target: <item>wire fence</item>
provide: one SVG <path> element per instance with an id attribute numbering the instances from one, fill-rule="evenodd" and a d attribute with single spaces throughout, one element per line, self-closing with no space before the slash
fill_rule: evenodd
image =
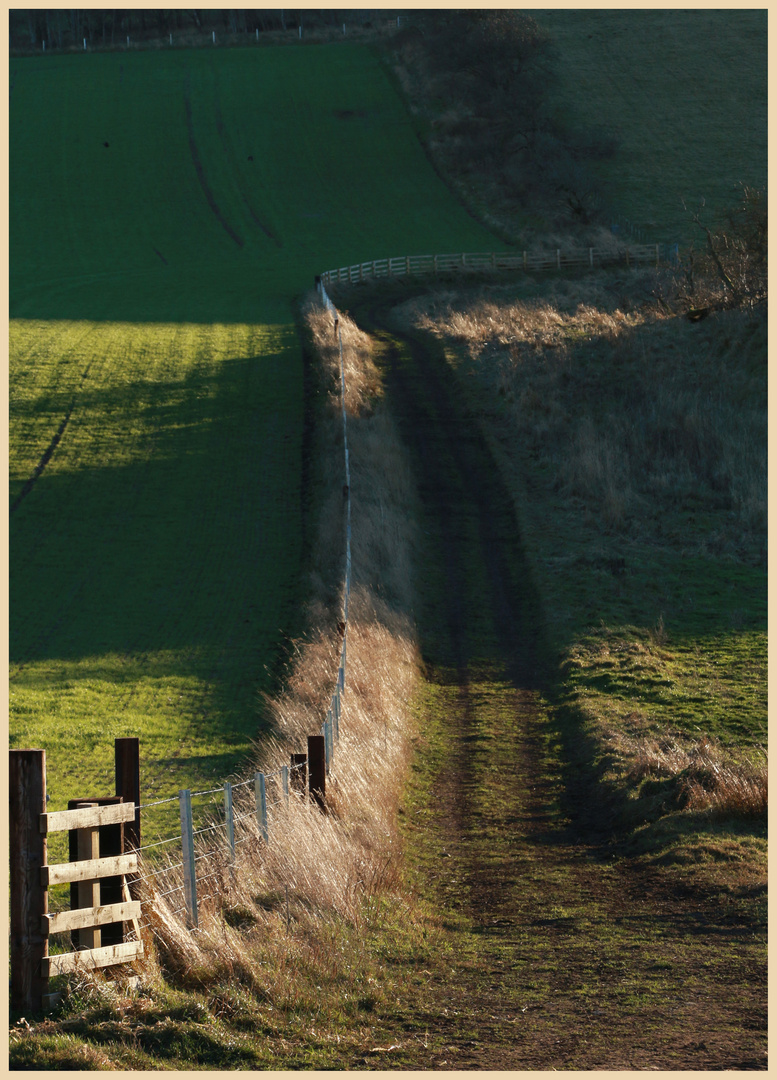
<path id="1" fill-rule="evenodd" d="M 190 930 L 197 930 L 200 906 L 216 897 L 225 866 L 235 866 L 241 845 L 269 844 L 275 815 L 283 808 L 288 808 L 292 792 L 305 793 L 310 768 L 310 791 L 314 795 L 312 763 L 305 754 L 295 754 L 290 765 L 284 764 L 269 772 L 258 772 L 237 783 L 228 782 L 200 791 L 182 790 L 176 795 L 139 805 L 139 812 L 177 803 L 180 828 L 174 834 L 142 844 L 137 850 L 141 857 L 139 874 L 134 880 L 142 892 L 167 901 L 171 914 L 183 917 Z M 341 646 L 335 685 L 318 734 L 323 743 L 323 765 L 326 777 L 330 775 L 339 738 L 346 678 L 351 572 L 351 524 L 350 459 L 345 401 L 345 379 L 342 338 L 337 311 L 320 280 L 317 285 L 322 305 L 333 315 L 340 353 L 340 388 L 344 453 L 345 563 L 342 598 Z M 139 931 L 151 926 L 148 910 Z"/>
<path id="2" fill-rule="evenodd" d="M 355 284 L 373 279 L 467 273 L 562 270 L 582 267 L 592 269 L 616 264 L 641 265 L 671 263 L 677 260 L 679 249 L 677 244 L 639 244 L 625 245 L 615 242 L 609 246 L 531 252 L 527 250 L 517 253 L 498 252 L 421 255 L 409 255 L 378 259 L 326 271 L 320 275 L 321 288 Z"/>
<path id="3" fill-rule="evenodd" d="M 176 795 L 139 805 L 141 811 L 177 803 L 180 830 L 139 846 L 140 866 L 136 881 L 157 899 L 165 899 L 173 915 L 182 915 L 190 931 L 198 928 L 199 907 L 217 897 L 225 870 L 236 865 L 241 845 L 269 845 L 275 817 L 288 805 L 293 791 L 305 795 L 314 795 L 311 737 L 307 738 L 309 755 L 293 754 L 291 762 L 268 772 L 258 772 L 237 783 L 228 782 L 198 791 L 182 790 Z M 337 310 L 327 291 L 327 285 L 376 277 L 449 272 L 453 270 L 501 270 L 545 268 L 549 258 L 558 267 L 596 263 L 596 252 L 590 248 L 583 259 L 580 252 L 531 255 L 472 254 L 415 256 L 378 260 L 326 272 L 315 279 L 320 301 L 333 318 L 340 354 L 340 390 L 343 434 L 345 517 L 345 565 L 342 595 L 341 647 L 335 685 L 317 737 L 322 741 L 322 761 L 325 777 L 330 775 L 339 738 L 346 681 L 351 571 L 351 531 L 350 456 L 345 398 L 346 391 L 342 336 Z M 625 258 L 636 263 L 657 262 L 667 253 L 658 245 L 644 245 L 626 249 Z M 151 925 L 148 912 L 140 930 Z"/>

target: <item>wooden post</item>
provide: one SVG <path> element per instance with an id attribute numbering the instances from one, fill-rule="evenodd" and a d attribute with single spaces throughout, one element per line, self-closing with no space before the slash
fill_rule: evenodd
<path id="1" fill-rule="evenodd" d="M 196 871 L 193 838 L 193 823 L 190 790 L 181 790 L 179 794 L 180 815 L 181 827 L 185 901 L 187 911 L 189 928 L 197 927 L 198 921 L 196 884 Z"/>
<path id="2" fill-rule="evenodd" d="M 291 754 L 291 785 L 294 790 L 303 793 L 307 790 L 307 754 Z"/>
<path id="3" fill-rule="evenodd" d="M 140 848 L 141 838 L 140 801 L 139 738 L 135 737 L 115 738 L 115 787 L 116 795 L 122 797 L 124 802 L 133 802 L 135 806 L 135 821 L 124 824 L 124 850 L 129 851 Z"/>
<path id="4" fill-rule="evenodd" d="M 124 854 L 125 836 L 123 823 L 100 825 L 97 829 L 98 841 L 97 845 L 98 857 L 118 856 Z M 123 899 L 122 877 L 102 877 L 99 886 L 99 903 L 103 905 L 118 903 Z M 70 829 L 68 838 L 69 856 L 71 863 L 93 857 L 82 853 L 88 846 L 79 829 Z M 68 800 L 68 810 L 90 807 L 101 807 L 120 804 L 122 800 L 121 795 Z M 106 946 L 124 942 L 124 925 L 120 922 L 102 926 L 100 934 L 100 946 Z M 70 883 L 70 895 L 71 909 L 75 910 L 82 907 L 93 907 L 92 894 L 75 881 Z M 71 933 L 71 940 L 74 948 L 92 948 L 81 939 L 82 929 L 74 928 Z"/>
<path id="5" fill-rule="evenodd" d="M 269 843 L 269 838 L 267 814 L 266 789 L 265 775 L 262 773 L 256 773 L 255 778 L 256 810 L 257 816 L 257 820 L 261 836 L 265 843 Z"/>
<path id="6" fill-rule="evenodd" d="M 48 978 L 41 974 L 42 962 L 48 955 L 48 938 L 43 931 L 44 916 L 48 914 L 48 892 L 41 882 L 41 868 L 47 862 L 47 837 L 40 832 L 39 815 L 46 812 L 46 750 L 10 750 L 9 769 L 10 912 L 11 932 L 10 952 L 11 1009 L 22 1012 L 37 1012 L 42 1009 L 43 997 L 48 991 Z"/>
<path id="7" fill-rule="evenodd" d="M 320 808 L 324 810 L 326 787 L 326 760 L 325 739 L 324 735 L 315 735 L 307 737 L 309 772 L 309 789 L 310 795 Z"/>
<path id="8" fill-rule="evenodd" d="M 99 826 L 77 829 L 77 861 L 100 859 L 100 833 Z M 78 908 L 96 908 L 100 906 L 101 900 L 101 888 L 99 879 L 77 882 Z M 102 943 L 102 933 L 100 927 L 87 927 L 79 930 L 79 947 L 85 949 L 101 948 Z M 84 802 L 80 805 L 86 807 L 99 805 L 95 803 Z"/>

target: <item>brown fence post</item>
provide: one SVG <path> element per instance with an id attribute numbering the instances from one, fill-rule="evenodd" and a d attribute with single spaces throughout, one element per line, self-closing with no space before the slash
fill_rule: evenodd
<path id="1" fill-rule="evenodd" d="M 135 822 L 126 822 L 124 826 L 124 851 L 140 848 L 141 827 L 140 808 L 139 738 L 135 737 L 115 738 L 115 787 L 116 795 L 122 797 L 124 802 L 133 802 L 135 806 Z"/>
<path id="2" fill-rule="evenodd" d="M 309 789 L 311 797 L 322 810 L 325 805 L 326 777 L 326 760 L 325 737 L 322 735 L 308 736 Z"/>
<path id="3" fill-rule="evenodd" d="M 47 862 L 47 839 L 40 829 L 40 815 L 46 812 L 46 764 L 45 749 L 10 750 L 9 772 L 10 892 L 11 922 L 11 1008 L 18 1011 L 37 1012 L 43 1009 L 43 997 L 48 991 L 48 978 L 41 974 L 42 960 L 48 956 L 48 939 L 43 930 L 43 918 L 48 912 L 48 891 L 42 884 L 41 869 Z"/>

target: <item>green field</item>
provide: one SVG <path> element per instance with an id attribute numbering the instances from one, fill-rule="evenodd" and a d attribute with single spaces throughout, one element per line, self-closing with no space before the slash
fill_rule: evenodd
<path id="1" fill-rule="evenodd" d="M 141 740 L 141 788 L 144 801 L 223 781 L 243 760 L 259 730 L 259 693 L 270 688 L 285 634 L 293 632 L 303 599 L 303 360 L 294 324 L 294 300 L 312 285 L 315 272 L 366 258 L 431 251 L 491 249 L 497 243 L 456 204 L 427 162 L 408 115 L 373 53 L 361 45 L 52 56 L 12 59 L 10 71 L 10 504 L 10 746 L 47 748 L 50 809 L 65 807 L 68 798 L 111 793 L 113 738 L 138 735 Z"/>
<path id="2" fill-rule="evenodd" d="M 696 233 L 688 215 L 705 200 L 709 211 L 717 211 L 736 202 L 740 183 L 763 188 L 766 183 L 767 141 L 767 12 L 765 8 L 746 10 L 619 10 L 561 9 L 530 12 L 550 34 L 557 49 L 559 80 L 553 99 L 572 127 L 593 125 L 615 135 L 621 144 L 614 160 L 602 163 L 600 171 L 605 180 L 606 200 L 617 220 L 628 219 L 652 240 L 688 242 Z"/>

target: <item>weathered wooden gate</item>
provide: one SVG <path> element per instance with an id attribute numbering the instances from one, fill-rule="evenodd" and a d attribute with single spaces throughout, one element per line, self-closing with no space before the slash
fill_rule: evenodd
<path id="1" fill-rule="evenodd" d="M 38 1012 L 51 1004 L 49 978 L 77 970 L 93 970 L 133 961 L 144 954 L 139 932 L 140 902 L 132 897 L 127 877 L 138 872 L 138 850 L 140 837 L 138 739 L 116 739 L 116 796 L 71 801 L 68 810 L 46 813 L 46 767 L 44 750 L 11 750 L 10 758 L 11 1008 Z M 47 835 L 66 829 L 69 833 L 69 862 L 49 865 L 47 857 Z M 71 910 L 50 914 L 48 910 L 48 888 L 67 883 L 71 886 Z M 49 955 L 49 937 L 69 932 L 74 951 Z M 135 940 L 125 941 L 127 926 L 134 928 Z"/>

